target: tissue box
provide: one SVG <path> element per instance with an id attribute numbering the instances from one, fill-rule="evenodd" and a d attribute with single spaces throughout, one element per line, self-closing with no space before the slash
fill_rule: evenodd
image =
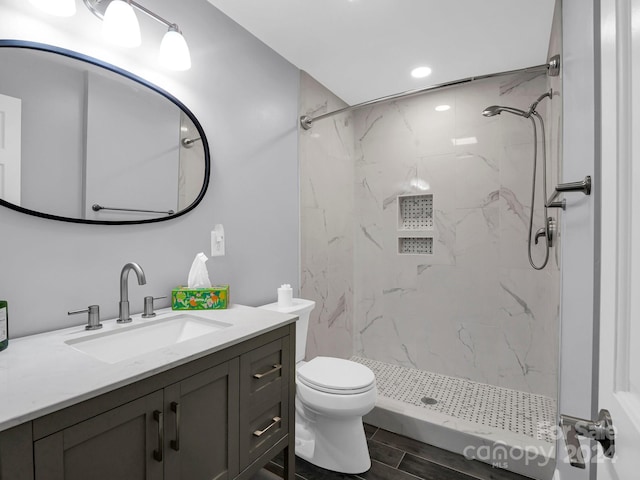
<path id="1" fill-rule="evenodd" d="M 210 288 L 191 288 L 180 286 L 172 290 L 172 310 L 197 310 L 220 309 L 227 309 L 229 294 L 229 285 L 215 285 Z"/>

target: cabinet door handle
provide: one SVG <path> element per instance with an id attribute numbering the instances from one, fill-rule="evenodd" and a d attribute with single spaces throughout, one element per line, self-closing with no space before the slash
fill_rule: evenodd
<path id="1" fill-rule="evenodd" d="M 180 450 L 180 404 L 176 402 L 172 402 L 170 406 L 172 411 L 175 413 L 175 423 L 176 435 L 175 440 L 171 440 L 170 445 L 173 450 L 178 451 Z"/>
<path id="2" fill-rule="evenodd" d="M 266 372 L 262 373 L 257 373 L 253 375 L 254 378 L 259 379 L 268 376 L 277 372 L 282 369 L 282 365 L 280 364 L 274 364 L 272 369 Z"/>
<path id="3" fill-rule="evenodd" d="M 158 424 L 158 449 L 153 451 L 153 457 L 156 461 L 161 462 L 163 461 L 163 453 L 164 435 L 164 431 L 163 424 L 164 426 L 163 414 L 161 411 L 155 410 L 153 413 L 154 419 Z"/>
<path id="4" fill-rule="evenodd" d="M 270 429 L 276 425 L 281 422 L 281 418 L 277 416 L 272 418 L 274 419 L 273 420 L 271 424 L 264 429 L 262 430 L 257 430 L 253 432 L 253 436 L 260 437 Z"/>

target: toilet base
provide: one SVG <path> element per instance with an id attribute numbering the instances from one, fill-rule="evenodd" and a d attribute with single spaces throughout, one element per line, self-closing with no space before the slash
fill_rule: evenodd
<path id="1" fill-rule="evenodd" d="M 315 465 L 325 469 L 348 474 L 357 474 L 365 472 L 370 469 L 371 463 L 362 420 L 359 416 L 348 418 L 343 417 L 334 419 L 316 415 L 313 420 L 307 419 L 304 414 L 296 412 L 296 447 L 295 452 L 297 456 Z"/>

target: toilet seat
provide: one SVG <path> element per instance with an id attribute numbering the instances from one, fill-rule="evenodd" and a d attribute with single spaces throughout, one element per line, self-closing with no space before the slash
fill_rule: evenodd
<path id="1" fill-rule="evenodd" d="M 353 395 L 363 393 L 369 391 L 375 387 L 375 377 L 372 371 L 364 365 L 348 360 L 329 357 L 317 357 L 301 366 L 297 370 L 297 380 L 308 387 L 315 390 L 327 393 L 341 395 Z"/>

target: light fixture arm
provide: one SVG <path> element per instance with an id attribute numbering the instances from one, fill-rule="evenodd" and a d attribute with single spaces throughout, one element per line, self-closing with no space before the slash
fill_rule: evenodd
<path id="1" fill-rule="evenodd" d="M 182 33 L 176 24 L 168 21 L 145 7 L 132 0 L 128 0 L 128 3 L 133 7 L 155 20 L 160 23 L 163 24 L 169 28 L 173 28 L 180 33 Z"/>
<path id="2" fill-rule="evenodd" d="M 132 0 L 124 0 L 129 4 L 136 9 L 169 28 L 172 28 L 182 34 L 177 24 L 168 21 L 159 15 L 136 2 Z M 83 0 L 88 9 L 99 18 L 103 19 L 106 9 L 112 0 Z"/>
<path id="3" fill-rule="evenodd" d="M 87 8 L 97 17 L 103 21 L 103 36 L 110 42 L 120 46 L 127 47 L 139 46 L 141 42 L 140 29 L 135 10 L 144 14 L 164 26 L 167 30 L 164 35 L 158 53 L 158 61 L 162 66 L 175 71 L 184 71 L 191 68 L 191 59 L 188 46 L 178 25 L 169 21 L 133 0 L 82 0 Z"/>

